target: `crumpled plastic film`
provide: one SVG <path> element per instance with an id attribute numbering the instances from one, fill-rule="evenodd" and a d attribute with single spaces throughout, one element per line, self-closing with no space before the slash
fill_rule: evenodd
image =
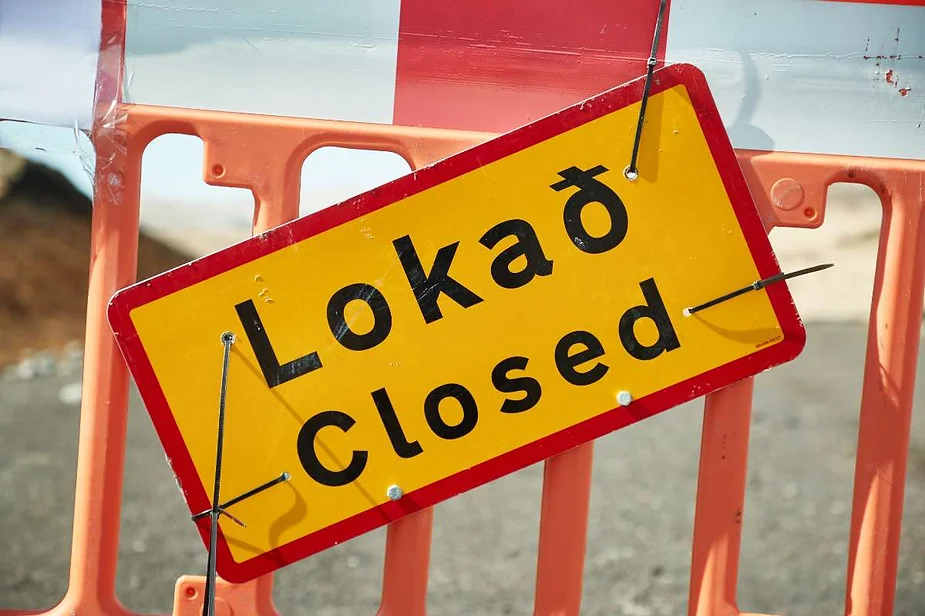
<path id="1" fill-rule="evenodd" d="M 95 152 L 93 148 L 92 141 L 85 139 L 89 136 L 85 130 L 81 130 L 75 121 L 74 131 L 75 152 L 83 170 L 92 185 L 95 179 Z M 83 141 L 80 136 L 85 137 Z"/>
<path id="2" fill-rule="evenodd" d="M 122 203 L 123 175 L 118 168 L 126 152 L 126 142 L 124 128 L 127 113 L 122 95 L 123 89 L 126 5 L 124 0 L 102 0 L 101 15 L 102 27 L 94 101 L 94 117 L 92 133 L 92 140 L 95 150 L 95 165 L 84 150 L 77 151 L 82 165 L 93 183 L 95 191 L 105 190 L 109 202 Z M 104 178 L 104 182 L 95 182 L 98 176 Z"/>
<path id="3" fill-rule="evenodd" d="M 0 30 L 0 91 L 0 146 L 26 159 L 55 168 L 84 190 L 90 189 L 85 183 L 94 176 L 94 153 L 90 135 L 101 44 L 102 0 L 74 0 L 64 3 L 28 3 L 15 0 L 0 0 L 2 23 Z"/>

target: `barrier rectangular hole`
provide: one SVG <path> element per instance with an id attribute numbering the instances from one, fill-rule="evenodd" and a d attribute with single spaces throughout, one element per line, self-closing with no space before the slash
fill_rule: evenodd
<path id="1" fill-rule="evenodd" d="M 165 458 L 164 452 L 134 385 L 130 380 L 129 412 L 126 447 L 117 594 L 130 609 L 143 613 L 171 613 L 175 582 L 180 575 L 201 574 L 205 571 L 207 552 L 190 519 L 188 510 Z M 203 143 L 198 137 L 168 134 L 154 139 L 145 150 L 142 160 L 140 224 L 143 230 L 176 249 L 182 256 L 177 265 L 244 239 L 250 235 L 254 204 L 253 194 L 245 189 L 208 186 L 202 179 Z M 149 276 L 160 272 L 144 272 Z"/>
<path id="2" fill-rule="evenodd" d="M 304 216 L 340 202 L 405 175 L 412 171 L 406 160 L 394 152 L 334 147 L 323 147 L 311 153 L 304 161 L 301 172 L 300 216 Z"/>
<path id="3" fill-rule="evenodd" d="M 744 610 L 771 613 L 840 612 L 843 605 L 859 403 L 866 337 L 865 327 L 848 323 L 807 322 L 807 344 L 802 356 L 791 363 L 756 378 L 739 582 L 739 601 Z"/>
<path id="4" fill-rule="evenodd" d="M 686 612 L 693 521 L 703 410 L 702 399 L 679 406 L 596 440 L 589 519 L 588 544 L 585 565 L 582 614 L 605 616 L 612 614 L 644 614 L 648 616 L 675 616 Z"/>
<path id="5" fill-rule="evenodd" d="M 372 615 L 376 613 L 381 599 L 385 529 L 381 528 L 343 543 L 288 566 L 277 573 L 274 589 L 274 601 L 281 613 L 294 615 L 308 613 L 319 616 L 337 616 L 341 614 Z"/>
<path id="6" fill-rule="evenodd" d="M 539 463 L 501 478 L 439 504 L 434 510 L 434 524 L 427 599 L 428 612 L 434 614 L 531 614 L 532 610 L 536 573 L 537 543 L 543 476 L 543 464 Z"/>
<path id="7" fill-rule="evenodd" d="M 770 613 L 839 613 L 843 611 L 859 413 L 869 315 L 882 211 L 877 197 L 868 187 L 836 184 L 829 191 L 825 224 L 817 230 L 775 229 L 770 235 L 784 270 L 833 261 L 836 267 L 818 275 L 788 282 L 807 327 L 807 344 L 802 356 L 793 362 L 759 376 L 756 381 L 739 582 L 739 604 L 743 610 Z"/>
<path id="8" fill-rule="evenodd" d="M 207 185 L 202 178 L 203 143 L 199 138 L 187 135 L 165 134 L 153 140 L 144 151 L 142 167 L 140 224 L 143 230 L 175 246 L 189 255 L 196 257 L 219 250 L 250 237 L 254 205 L 254 195 L 246 189 Z"/>

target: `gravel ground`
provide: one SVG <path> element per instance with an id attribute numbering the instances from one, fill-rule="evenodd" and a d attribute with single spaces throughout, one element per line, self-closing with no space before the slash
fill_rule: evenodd
<path id="1" fill-rule="evenodd" d="M 788 615 L 841 613 L 844 593 L 846 548 L 865 331 L 858 325 L 808 325 L 809 343 L 801 359 L 759 377 L 756 394 L 740 582 L 740 603 L 744 610 Z M 691 535 L 702 403 L 690 403 L 597 441 L 583 615 L 676 616 L 686 611 Z M 56 603 L 66 589 L 78 417 L 75 393 L 79 364 L 26 380 L 0 380 L 0 555 L 0 608 L 42 608 Z M 437 508 L 428 605 L 432 614 L 531 614 L 542 467 L 537 465 L 451 500 Z M 206 556 L 171 477 L 147 416 L 133 391 L 130 414 L 118 590 L 123 602 L 137 611 L 167 613 L 171 608 L 174 583 L 180 574 L 203 572 Z M 382 566 L 384 531 L 379 530 L 293 565 L 279 574 L 276 589 L 277 606 L 286 614 L 340 615 L 373 614 L 377 608 Z M 914 422 L 896 615 L 911 616 L 925 612 L 925 460 L 925 425 L 919 401 Z"/>

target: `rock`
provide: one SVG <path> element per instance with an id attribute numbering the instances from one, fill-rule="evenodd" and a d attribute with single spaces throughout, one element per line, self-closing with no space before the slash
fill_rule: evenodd
<path id="1" fill-rule="evenodd" d="M 72 405 L 77 405 L 81 403 L 82 389 L 82 383 L 78 381 L 78 382 L 71 383 L 64 386 L 59 390 L 59 399 L 63 404 Z"/>

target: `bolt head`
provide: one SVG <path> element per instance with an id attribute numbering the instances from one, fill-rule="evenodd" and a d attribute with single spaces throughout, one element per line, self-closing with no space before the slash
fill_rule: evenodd
<path id="1" fill-rule="evenodd" d="M 402 488 L 397 485 L 393 485 L 388 487 L 387 491 L 387 495 L 390 500 L 396 501 L 402 498 L 404 494 Z"/>
<path id="2" fill-rule="evenodd" d="M 776 207 L 785 211 L 792 210 L 800 206 L 804 200 L 804 190 L 800 182 L 792 178 L 781 178 L 774 183 L 771 189 L 770 194 L 771 200 Z"/>
<path id="3" fill-rule="evenodd" d="M 629 406 L 633 400 L 632 395 L 627 391 L 620 391 L 617 395 L 617 401 L 620 406 Z"/>

